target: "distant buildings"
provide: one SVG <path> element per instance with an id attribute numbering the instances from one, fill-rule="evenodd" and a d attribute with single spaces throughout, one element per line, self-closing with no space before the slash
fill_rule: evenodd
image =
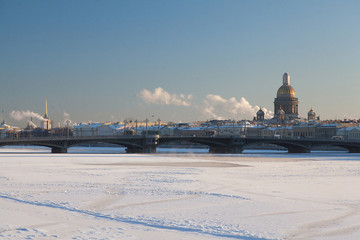
<path id="1" fill-rule="evenodd" d="M 40 124 L 40 128 L 35 125 L 31 118 L 28 122 L 27 127 L 22 129 L 6 125 L 4 121 L 0 126 L 0 136 L 2 139 L 6 138 L 29 137 L 62 136 L 73 137 L 109 136 L 124 135 L 153 135 L 194 137 L 209 136 L 236 136 L 245 137 L 291 139 L 310 139 L 329 140 L 333 139 L 342 140 L 360 140 L 360 120 L 346 120 L 342 121 L 338 120 L 333 121 L 331 120 L 320 121 L 312 107 L 307 114 L 307 118 L 300 118 L 298 112 L 298 107 L 299 101 L 296 97 L 294 88 L 290 85 L 290 77 L 288 73 L 284 73 L 283 78 L 283 85 L 278 89 L 276 97 L 274 100 L 274 117 L 271 119 L 265 119 L 265 111 L 260 107 L 252 121 L 242 120 L 243 121 L 227 120 L 213 120 L 201 121 L 190 123 L 162 123 L 160 119 L 151 122 L 147 119 L 143 121 L 124 120 L 124 122 L 110 122 L 78 123 L 71 127 L 57 128 L 52 128 L 52 122 L 48 115 L 47 98 L 45 104 L 45 113 Z"/>
<path id="2" fill-rule="evenodd" d="M 118 123 L 104 123 L 98 122 L 100 123 L 92 123 L 86 124 L 80 123 L 75 125 L 73 131 L 74 136 L 85 136 L 83 137 L 90 136 L 107 136 L 120 135 L 124 135 L 124 132 L 125 126 Z"/>
<path id="3" fill-rule="evenodd" d="M 134 121 L 125 121 L 121 123 L 119 122 L 103 122 L 85 123 L 81 123 L 75 124 L 73 128 L 74 136 L 104 136 L 125 135 L 136 135 L 155 134 L 159 134 L 160 128 L 162 128 L 162 124 L 159 120 L 155 122 L 150 122 L 146 119 L 144 122 Z"/>
<path id="4" fill-rule="evenodd" d="M 20 131 L 20 128 L 11 126 L 6 124 L 4 120 L 0 125 L 0 138 L 2 139 L 9 138 L 13 138 L 18 136 Z"/>

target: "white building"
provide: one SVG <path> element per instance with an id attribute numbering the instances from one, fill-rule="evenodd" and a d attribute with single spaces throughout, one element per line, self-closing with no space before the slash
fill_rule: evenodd
<path id="1" fill-rule="evenodd" d="M 261 131 L 261 137 L 268 138 L 273 138 L 276 134 L 277 136 L 277 127 L 265 127 L 267 128 L 263 128 Z"/>
<path id="2" fill-rule="evenodd" d="M 352 141 L 360 141 L 360 127 L 343 127 L 345 128 L 341 128 L 337 129 L 336 135 L 342 137 L 342 139 Z"/>
<path id="3" fill-rule="evenodd" d="M 217 127 L 214 127 L 213 130 L 216 130 L 217 134 L 217 135 L 228 136 L 235 135 L 237 136 L 244 135 L 246 130 L 246 126 L 242 125 L 237 125 L 233 124 L 235 125 L 225 125 Z"/>

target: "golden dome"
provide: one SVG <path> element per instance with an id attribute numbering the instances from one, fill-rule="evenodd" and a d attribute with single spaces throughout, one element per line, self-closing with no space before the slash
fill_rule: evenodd
<path id="1" fill-rule="evenodd" d="M 277 98 L 293 98 L 297 97 L 295 95 L 295 91 L 291 85 L 283 85 L 278 89 L 277 94 Z"/>

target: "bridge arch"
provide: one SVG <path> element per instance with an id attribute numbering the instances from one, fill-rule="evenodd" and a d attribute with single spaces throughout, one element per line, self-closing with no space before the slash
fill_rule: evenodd
<path id="1" fill-rule="evenodd" d="M 180 143 L 178 144 L 185 143 L 191 143 L 200 145 L 208 147 L 210 152 L 217 153 L 221 153 L 228 152 L 229 150 L 227 143 L 221 141 L 220 142 L 218 138 L 210 137 L 187 137 L 179 136 L 173 137 L 175 136 L 172 136 L 168 137 L 163 137 L 159 138 L 157 147 L 162 146 L 166 144 L 173 143 Z"/>
<path id="2" fill-rule="evenodd" d="M 360 153 L 360 148 L 359 144 L 348 143 L 344 142 L 345 143 L 335 143 L 330 146 L 333 146 L 340 147 L 344 149 L 348 150 L 349 153 Z"/>
<path id="3" fill-rule="evenodd" d="M 271 150 L 287 150 L 287 148 L 279 145 L 270 143 L 262 142 L 253 142 L 249 143 L 244 143 L 242 146 L 242 151 L 248 150 L 251 149 Z"/>
<path id="4" fill-rule="evenodd" d="M 188 139 L 184 140 L 178 139 L 179 140 L 173 139 L 172 140 L 166 141 L 162 141 L 156 146 L 161 148 L 164 147 L 172 147 L 176 148 L 178 147 L 187 146 L 192 147 L 197 146 L 200 148 L 209 148 L 209 145 L 202 143 L 198 143 L 194 141 L 192 141 Z"/>
<path id="5" fill-rule="evenodd" d="M 250 138 L 246 139 L 244 145 L 243 144 L 243 149 L 247 148 L 245 147 L 256 143 L 263 143 L 275 145 L 283 147 L 287 149 L 288 151 L 288 153 L 307 153 L 311 152 L 311 145 L 301 142 L 294 142 L 285 140 L 277 139 L 266 139 L 268 138 L 260 139 L 248 139 Z"/>
<path id="6" fill-rule="evenodd" d="M 6 142 L 8 143 L 3 143 L 0 145 L 1 147 L 4 146 L 38 146 L 50 148 L 52 153 L 65 153 L 67 152 L 67 148 L 65 148 L 60 144 L 52 143 L 34 142 L 30 143 L 16 142 Z"/>
<path id="7" fill-rule="evenodd" d="M 113 137 L 97 137 L 85 138 L 81 137 L 77 138 L 72 137 L 70 138 L 63 137 L 53 138 L 36 138 L 14 139 L 9 139 L 4 141 L 0 141 L 0 146 L 15 145 L 28 145 L 48 147 L 51 148 L 51 153 L 66 153 L 67 149 L 81 144 L 86 144 L 97 143 L 101 142 L 114 144 L 119 146 L 123 146 L 127 148 L 127 152 L 134 152 L 138 153 L 145 152 L 153 152 L 157 149 L 154 147 L 156 143 L 156 138 L 149 136 L 120 137 L 115 136 Z"/>

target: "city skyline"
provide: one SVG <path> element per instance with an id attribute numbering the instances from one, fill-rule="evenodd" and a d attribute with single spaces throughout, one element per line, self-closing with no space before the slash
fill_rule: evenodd
<path id="1" fill-rule="evenodd" d="M 252 119 L 260 106 L 269 111 L 267 118 L 273 114 L 273 103 L 277 89 L 281 86 L 283 72 L 289 72 L 292 84 L 299 99 L 299 116 L 305 118 L 311 107 L 323 119 L 360 119 L 357 90 L 360 86 L 359 78 L 360 34 L 355 25 L 360 19 L 357 13 L 360 8 L 358 1 L 303 1 L 299 2 L 277 1 L 183 1 L 179 2 L 157 1 L 109 1 L 105 2 L 91 1 L 64 2 L 60 1 L 0 1 L 0 26 L 3 36 L 0 40 L 1 51 L 0 66 L 1 91 L 0 98 L 1 117 L 11 124 L 24 125 L 24 120 L 17 121 L 10 114 L 25 111 L 37 113 L 43 116 L 46 96 L 48 100 L 48 113 L 55 125 L 69 118 L 74 122 L 117 121 L 127 119 L 159 118 L 164 121 L 191 121 L 221 118 L 228 119 Z"/>

